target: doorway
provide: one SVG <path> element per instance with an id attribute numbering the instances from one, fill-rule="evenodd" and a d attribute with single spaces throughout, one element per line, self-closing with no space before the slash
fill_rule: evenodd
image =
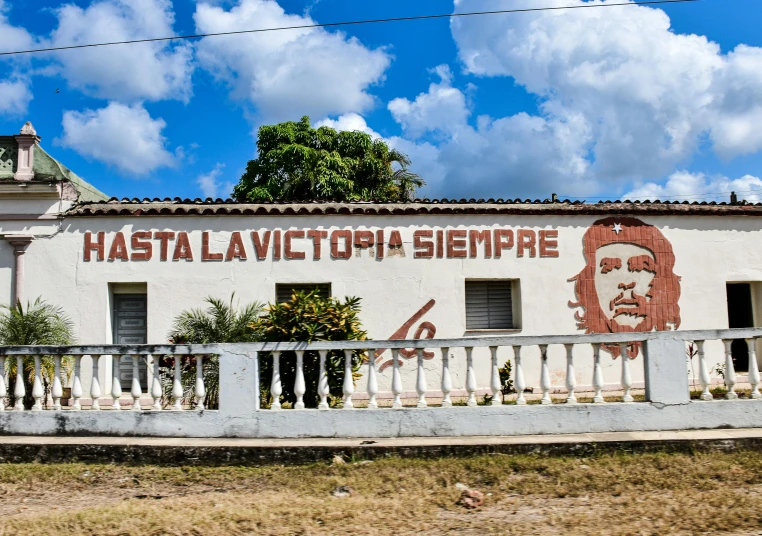
<path id="1" fill-rule="evenodd" d="M 727 283 L 727 296 L 729 329 L 749 328 L 754 327 L 753 309 L 752 300 L 752 289 L 750 283 Z M 748 372 L 749 362 L 749 355 L 746 341 L 741 339 L 732 341 L 731 350 L 734 361 L 735 370 L 738 372 Z"/>
<path id="2" fill-rule="evenodd" d="M 114 344 L 125 344 L 130 345 L 147 343 L 147 296 L 143 294 L 114 294 L 114 307 L 113 322 Z M 131 356 L 121 356 L 119 363 L 119 377 L 124 391 L 129 391 L 133 376 L 133 366 Z M 145 359 L 141 357 L 138 361 L 139 371 L 139 381 L 144 392 L 147 388 L 147 368 Z"/>

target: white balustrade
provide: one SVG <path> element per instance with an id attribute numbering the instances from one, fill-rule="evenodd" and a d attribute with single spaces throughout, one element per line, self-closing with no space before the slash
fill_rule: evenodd
<path id="1" fill-rule="evenodd" d="M 452 402 L 450 394 L 452 390 L 452 382 L 449 367 L 449 348 L 445 347 L 440 349 L 442 360 L 442 370 L 441 389 L 443 394 L 442 407 L 452 407 Z"/>
<path id="2" fill-rule="evenodd" d="M 473 362 L 473 347 L 466 347 L 467 363 L 466 386 L 467 394 L 468 392 L 467 406 L 474 407 L 478 405 L 476 398 L 476 387 L 477 389 L 475 372 Z"/>
<path id="3" fill-rule="evenodd" d="M 34 359 L 34 377 L 33 381 L 32 394 L 34 401 L 32 408 L 32 411 L 42 411 L 42 398 L 44 393 L 42 384 L 41 371 L 41 356 L 35 354 Z"/>
<path id="4" fill-rule="evenodd" d="M 521 346 L 513 346 L 515 362 L 514 378 L 515 387 L 517 394 L 516 405 L 526 405 L 525 392 L 526 386 L 521 358 Z"/>
<path id="5" fill-rule="evenodd" d="M 134 411 L 141 411 L 140 399 L 142 395 L 142 390 L 139 379 L 139 357 L 136 353 L 132 355 L 132 372 L 131 391 L 131 395 L 133 398 L 133 404 L 131 409 Z"/>
<path id="6" fill-rule="evenodd" d="M 566 382 L 566 386 L 568 391 L 568 395 L 566 401 L 567 404 L 577 404 L 577 399 L 575 395 L 576 382 L 574 365 L 573 360 L 573 344 L 565 344 L 567 361 Z"/>
<path id="7" fill-rule="evenodd" d="M 75 357 L 74 375 L 71 393 L 73 402 L 72 410 L 77 411 L 81 410 L 81 399 L 83 392 L 81 381 L 81 360 L 83 356 L 79 355 Z"/>
<path id="8" fill-rule="evenodd" d="M 606 403 L 602 393 L 604 383 L 601 362 L 601 344 L 593 344 L 594 360 L 593 383 L 594 392 L 593 403 Z"/>
<path id="9" fill-rule="evenodd" d="M 624 403 L 630 403 L 635 400 L 631 394 L 632 382 L 630 366 L 630 358 L 628 352 L 628 343 L 619 343 L 620 357 L 622 365 L 621 385 L 623 390 L 623 397 L 622 399 Z"/>
<path id="10" fill-rule="evenodd" d="M 62 410 L 61 399 L 63 395 L 63 388 L 60 380 L 61 370 L 61 362 L 62 356 L 58 355 L 53 355 L 54 363 L 54 375 L 51 390 L 51 395 L 53 403 L 52 410 Z"/>
<path id="11" fill-rule="evenodd" d="M 541 370 L 540 385 L 542 392 L 541 404 L 546 405 L 552 404 L 552 400 L 550 394 L 551 384 L 549 370 L 547 351 L 547 345 L 539 345 L 541 353 Z"/>
<path id="12" fill-rule="evenodd" d="M 755 343 L 755 339 L 746 339 L 748 348 L 749 358 L 749 365 L 748 380 L 751 386 L 751 393 L 750 397 L 753 399 L 758 399 L 762 398 L 762 394 L 759 390 L 760 378 L 759 366 L 756 354 Z"/>
<path id="13" fill-rule="evenodd" d="M 502 399 L 500 398 L 501 388 L 497 355 L 498 346 L 490 346 L 491 358 L 491 373 L 490 388 L 492 395 L 491 406 L 498 406 L 502 405 Z"/>
<path id="14" fill-rule="evenodd" d="M 121 355 L 112 355 L 112 389 L 111 393 L 113 401 L 112 406 L 112 410 L 121 410 L 121 406 L 120 399 L 122 395 L 122 389 L 120 375 L 120 365 Z"/>
<path id="15" fill-rule="evenodd" d="M 205 409 L 204 400 L 206 393 L 203 376 L 203 355 L 199 354 L 196 357 L 196 371 L 195 394 L 196 403 L 195 408 L 198 411 L 202 411 Z"/>
<path id="16" fill-rule="evenodd" d="M 100 410 L 100 404 L 99 399 L 102 395 L 99 379 L 99 365 L 100 355 L 91 355 L 92 361 L 92 377 L 90 389 L 91 403 L 91 410 Z M 75 356 L 75 371 L 77 367 L 77 357 L 81 356 Z M 75 373 L 75 375 L 75 383 L 80 382 Z M 74 399 L 74 386 L 72 386 L 72 396 Z M 79 400 L 75 399 L 75 407 Z M 80 384 L 80 391 L 81 389 L 81 382 Z"/>
<path id="17" fill-rule="evenodd" d="M 272 371 L 271 386 L 270 390 L 272 399 L 271 408 L 273 410 L 280 410 L 281 406 L 280 397 L 282 393 L 282 388 L 280 374 L 280 358 L 281 352 L 276 351 L 272 353 Z"/>
<path id="18" fill-rule="evenodd" d="M 182 411 L 182 402 L 184 393 L 182 383 L 182 355 L 174 355 L 174 369 L 172 393 L 173 401 L 173 405 L 171 409 L 174 411 Z"/>
<path id="19" fill-rule="evenodd" d="M 391 389 L 394 397 L 392 405 L 392 409 L 401 409 L 403 406 L 401 399 L 401 395 L 403 391 L 403 387 L 399 368 L 400 364 L 399 359 L 399 349 L 392 349 L 393 367 L 393 372 Z"/>
<path id="20" fill-rule="evenodd" d="M 296 401 L 294 405 L 294 409 L 305 409 L 304 396 L 306 392 L 306 387 L 304 375 L 304 351 L 300 350 L 296 350 L 296 372 L 294 388 L 294 393 L 296 397 Z"/>
<path id="21" fill-rule="evenodd" d="M 352 362 L 353 350 L 344 350 L 344 368 L 343 391 L 343 409 L 353 409 L 352 396 L 354 392 L 354 382 L 352 372 Z"/>
<path id="22" fill-rule="evenodd" d="M 14 409 L 18 411 L 24 411 L 24 402 L 23 400 L 26 394 L 26 390 L 24 385 L 23 372 L 24 364 L 22 355 L 17 356 L 16 379 L 14 389 L 15 404 Z"/>
<path id="23" fill-rule="evenodd" d="M 702 393 L 699 399 L 707 401 L 713 400 L 713 396 L 710 391 L 711 381 L 706 360 L 704 346 L 704 341 L 695 341 L 697 352 L 699 359 L 699 369 L 700 383 L 702 387 Z"/>
<path id="24" fill-rule="evenodd" d="M 725 369 L 724 373 L 725 377 L 725 384 L 727 388 L 727 392 L 725 398 L 728 400 L 734 400 L 738 398 L 736 391 L 735 393 L 736 376 L 732 353 L 731 347 L 733 340 L 724 339 L 723 342 L 725 346 Z"/>
<path id="25" fill-rule="evenodd" d="M 151 410 L 156 411 L 162 411 L 162 404 L 161 402 L 163 393 L 162 384 L 161 386 L 160 366 L 161 356 L 156 355 L 149 356 L 153 367 L 152 376 L 151 396 L 153 400 Z"/>
<path id="26" fill-rule="evenodd" d="M 379 389 L 377 379 L 377 367 L 375 353 L 373 352 L 368 352 L 368 377 L 367 382 L 368 404 L 368 409 L 378 409 L 377 396 Z"/>
<path id="27" fill-rule="evenodd" d="M 417 408 L 423 408 L 427 407 L 426 395 L 427 387 L 424 366 L 424 349 L 420 348 L 416 350 L 417 356 L 417 368 L 416 391 L 418 395 Z"/>
<path id="28" fill-rule="evenodd" d="M 0 356 L 0 411 L 5 411 L 5 398 L 7 395 L 7 389 L 5 379 L 5 355 Z"/>
<path id="29" fill-rule="evenodd" d="M 318 405 L 318 409 L 325 410 L 329 409 L 328 397 L 330 392 L 326 368 L 326 362 L 328 351 L 326 350 L 319 350 L 319 368 L 318 391 L 320 401 Z"/>

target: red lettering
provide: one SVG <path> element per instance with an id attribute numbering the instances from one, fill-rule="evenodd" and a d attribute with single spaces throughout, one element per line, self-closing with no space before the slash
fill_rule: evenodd
<path id="1" fill-rule="evenodd" d="M 117 232 L 112 243 L 108 258 L 109 261 L 113 261 L 118 258 L 123 261 L 129 261 L 129 256 L 124 236 L 122 232 Z"/>
<path id="2" fill-rule="evenodd" d="M 533 230 L 525 229 L 520 229 L 518 232 L 518 236 L 517 257 L 524 257 L 525 249 L 529 249 L 529 257 L 536 257 L 536 234 Z"/>
<path id="3" fill-rule="evenodd" d="M 436 258 L 443 258 L 444 254 L 444 230 L 437 230 L 436 235 Z"/>
<path id="4" fill-rule="evenodd" d="M 274 233 L 274 243 L 273 260 L 281 260 L 281 231 L 277 229 Z"/>
<path id="5" fill-rule="evenodd" d="M 226 255 L 225 260 L 227 261 L 231 261 L 235 258 L 238 258 L 242 260 L 247 260 L 247 256 L 244 244 L 241 235 L 241 233 L 236 231 L 231 234 L 229 245 Z"/>
<path id="6" fill-rule="evenodd" d="M 423 240 L 425 239 L 429 239 L 433 237 L 433 230 L 418 230 L 414 232 L 414 258 L 427 258 L 425 259 L 433 258 L 434 252 L 434 242 L 430 240 Z"/>
<path id="7" fill-rule="evenodd" d="M 131 240 L 131 244 L 133 252 L 131 256 L 131 261 L 149 261 L 152 257 L 152 245 L 150 241 L 152 234 L 151 232 L 141 231 L 132 234 Z M 143 250 L 143 253 L 137 253 L 133 250 Z"/>
<path id="8" fill-rule="evenodd" d="M 169 240 L 174 240 L 175 236 L 175 232 L 155 232 L 152 238 L 160 240 L 160 261 L 167 261 L 168 257 L 168 248 Z"/>
<path id="9" fill-rule="evenodd" d="M 503 249 L 510 249 L 514 247 L 514 234 L 512 230 L 506 229 L 496 229 L 494 232 L 495 258 L 501 258 Z"/>
<path id="10" fill-rule="evenodd" d="M 97 261 L 104 261 L 105 249 L 105 232 L 97 232 L 98 241 L 94 243 L 92 241 L 92 233 L 88 231 L 85 233 L 84 250 L 84 262 L 91 262 L 91 253 L 93 250 L 97 252 Z"/>
<path id="11" fill-rule="evenodd" d="M 210 252 L 210 232 L 202 232 L 202 261 L 223 261 L 223 253 L 214 253 Z"/>
<path id="12" fill-rule="evenodd" d="M 251 235 L 255 250 L 255 253 L 258 260 L 262 260 L 266 259 L 271 237 L 271 231 L 264 231 L 264 237 L 261 241 L 258 231 L 253 231 Z"/>
<path id="13" fill-rule="evenodd" d="M 559 253 L 557 250 L 558 244 L 557 240 L 558 234 L 558 230 L 541 230 L 539 233 L 539 241 L 540 257 L 551 257 L 549 258 L 559 257 Z"/>
<path id="14" fill-rule="evenodd" d="M 447 233 L 447 258 L 464 258 L 467 256 L 466 247 L 466 240 L 467 232 L 464 230 L 449 230 Z"/>
<path id="15" fill-rule="evenodd" d="M 285 248 L 284 255 L 286 259 L 305 259 L 306 256 L 304 252 L 296 252 L 292 251 L 292 238 L 305 238 L 305 231 L 294 231 L 290 230 L 285 233 Z"/>
<path id="16" fill-rule="evenodd" d="M 193 261 L 193 256 L 188 234 L 187 232 L 179 232 L 177 235 L 177 239 L 175 248 L 173 256 L 173 261 L 177 261 L 184 259 L 187 261 Z"/>
<path id="17" fill-rule="evenodd" d="M 313 260 L 320 260 L 322 253 L 322 245 L 321 240 L 328 237 L 328 232 L 321 230 L 308 230 L 306 233 L 307 237 L 313 239 Z"/>
<path id="18" fill-rule="evenodd" d="M 366 231 L 355 231 L 354 236 L 354 244 L 355 248 L 365 249 L 372 248 L 375 243 L 374 236 L 373 232 L 365 230 Z"/>
<path id="19" fill-rule="evenodd" d="M 331 257 L 337 259 L 346 259 L 351 258 L 352 252 L 352 230 L 338 230 L 331 233 Z M 344 242 L 344 247 L 343 251 L 339 251 L 339 243 L 342 239 Z"/>
<path id="20" fill-rule="evenodd" d="M 376 259 L 384 259 L 384 230 L 377 230 L 376 235 Z"/>
<path id="21" fill-rule="evenodd" d="M 392 230 L 388 246 L 390 248 L 401 248 L 403 244 L 399 230 Z"/>
<path id="22" fill-rule="evenodd" d="M 492 234 L 490 230 L 477 231 L 472 229 L 469 233 L 470 251 L 470 257 L 474 259 L 477 255 L 477 243 L 484 243 L 484 248 L 485 258 L 490 258 L 492 255 Z"/>

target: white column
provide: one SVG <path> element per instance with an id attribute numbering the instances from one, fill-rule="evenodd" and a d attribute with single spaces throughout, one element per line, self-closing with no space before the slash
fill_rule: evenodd
<path id="1" fill-rule="evenodd" d="M 725 382 L 727 389 L 726 399 L 731 400 L 739 398 L 736 392 L 735 394 L 736 375 L 733 362 L 731 346 L 732 344 L 732 340 L 723 340 L 725 347 L 726 359 Z"/>
<path id="2" fill-rule="evenodd" d="M 62 410 L 61 399 L 63 395 L 63 388 L 60 380 L 61 368 L 61 355 L 53 355 L 54 363 L 54 374 L 53 383 L 51 387 L 51 394 L 53 403 L 52 410 Z"/>
<path id="3" fill-rule="evenodd" d="M 500 396 L 501 392 L 501 384 L 499 374 L 499 369 L 497 356 L 498 346 L 490 346 L 491 358 L 491 376 L 490 387 L 492 394 L 491 406 L 499 406 L 503 404 Z"/>
<path id="4" fill-rule="evenodd" d="M 441 389 L 443 394 L 442 407 L 451 407 L 452 403 L 450 395 L 452 388 L 452 382 L 449 367 L 449 348 L 445 347 L 440 349 L 442 360 L 442 370 Z"/>
<path id="5" fill-rule="evenodd" d="M 112 406 L 112 410 L 121 410 L 120 399 L 122 395 L 122 390 L 120 376 L 120 367 L 119 365 L 121 356 L 117 355 L 112 355 L 112 388 L 111 393 L 113 401 Z"/>
<path id="6" fill-rule="evenodd" d="M 394 396 L 392 407 L 394 409 L 400 409 L 403 407 L 401 399 L 401 396 L 403 389 L 399 367 L 399 349 L 392 349 L 393 365 L 393 372 L 391 389 Z"/>
<path id="7" fill-rule="evenodd" d="M 171 409 L 174 411 L 182 411 L 182 401 L 184 393 L 182 383 L 182 355 L 174 355 L 174 370 L 172 394 L 173 398 L 173 405 Z"/>
<path id="8" fill-rule="evenodd" d="M 566 401 L 567 404 L 576 404 L 577 400 L 575 394 L 576 383 L 575 372 L 573 361 L 573 344 L 565 344 L 567 361 L 566 382 L 566 386 L 568 391 L 568 395 Z"/>
<path id="9" fill-rule="evenodd" d="M 101 388 L 99 382 L 99 363 L 100 355 L 91 355 L 92 361 L 92 377 L 90 389 L 90 394 L 92 401 L 91 410 L 100 410 L 99 398 L 102 396 Z M 74 389 L 72 386 L 72 397 L 74 394 Z"/>
<path id="10" fill-rule="evenodd" d="M 546 405 L 552 404 L 552 400 L 550 394 L 551 385 L 548 362 L 547 349 L 547 345 L 539 345 L 541 353 L 541 370 L 540 385 L 543 395 L 541 400 L 541 404 Z"/>
<path id="11" fill-rule="evenodd" d="M 604 385 L 604 381 L 602 372 L 600 351 L 601 349 L 601 344 L 597 343 L 593 343 L 594 359 L 594 367 L 593 382 L 594 392 L 593 403 L 606 403 L 602 392 Z"/>
<path id="12" fill-rule="evenodd" d="M 75 355 L 74 358 L 75 362 L 74 369 L 74 375 L 71 392 L 73 400 L 72 411 L 81 411 L 81 398 L 83 394 L 83 389 L 81 383 L 81 363 L 82 355 Z"/>
<path id="13" fill-rule="evenodd" d="M 7 395 L 7 388 L 5 378 L 5 355 L 0 355 L 0 411 L 5 411 L 5 398 Z"/>
<path id="14" fill-rule="evenodd" d="M 206 393 L 203 377 L 203 355 L 197 353 L 196 358 L 196 372 L 195 395 L 196 401 L 195 410 L 202 411 L 205 409 L 204 404 L 204 400 Z"/>
<path id="15" fill-rule="evenodd" d="M 319 370 L 318 393 L 320 400 L 318 407 L 318 409 L 325 410 L 329 410 L 328 397 L 330 391 L 326 369 L 326 362 L 328 351 L 326 350 L 319 350 Z"/>
<path id="16" fill-rule="evenodd" d="M 25 251 L 32 241 L 34 237 L 26 235 L 7 235 L 4 237 L 14 248 L 14 276 L 12 292 L 12 299 L 11 303 L 13 307 L 21 301 L 23 304 L 24 294 L 24 282 L 25 276 L 24 259 Z"/>
<path id="17" fill-rule="evenodd" d="M 621 385 L 624 392 L 623 395 L 623 402 L 628 403 L 635 401 L 631 394 L 632 380 L 630 370 L 630 359 L 628 353 L 627 343 L 619 343 L 620 352 L 620 356 L 622 363 Z"/>
<path id="18" fill-rule="evenodd" d="M 41 375 L 41 356 L 35 354 L 34 359 L 34 378 L 33 382 L 32 395 L 34 399 L 34 403 L 32 407 L 32 411 L 42 411 L 43 407 L 42 406 L 43 389 Z"/>
<path id="19" fill-rule="evenodd" d="M 306 391 L 306 387 L 304 375 L 304 365 L 303 361 L 304 355 L 304 351 L 300 350 L 296 350 L 296 374 L 294 388 L 294 393 L 296 396 L 296 401 L 294 407 L 296 409 L 304 409 L 305 406 L 303 398 Z"/>
<path id="20" fill-rule="evenodd" d="M 16 399 L 14 407 L 15 410 L 24 411 L 24 406 L 23 399 L 26 393 L 23 378 L 23 356 L 16 356 L 17 364 L 17 369 L 16 380 L 14 390 L 14 395 Z"/>
<path id="21" fill-rule="evenodd" d="M 699 359 L 699 369 L 700 381 L 702 388 L 702 393 L 699 399 L 707 401 L 712 400 L 713 396 L 710 391 L 711 381 L 706 361 L 704 347 L 704 341 L 695 341 L 697 347 L 697 351 Z"/>
<path id="22" fill-rule="evenodd" d="M 354 383 L 352 375 L 352 358 L 353 350 L 344 350 L 344 365 L 343 392 L 343 409 L 353 409 L 352 396 L 354 392 Z"/>
<path id="23" fill-rule="evenodd" d="M 753 399 L 758 399 L 762 398 L 762 394 L 759 390 L 760 376 L 759 367 L 755 347 L 755 338 L 751 338 L 746 340 L 749 354 L 749 369 L 748 378 L 752 388 L 751 397 Z"/>
<path id="24" fill-rule="evenodd" d="M 417 372 L 416 389 L 418 396 L 417 408 L 423 408 L 427 407 L 426 395 L 427 387 L 424 366 L 424 349 L 416 349 L 417 355 Z"/>
<path id="25" fill-rule="evenodd" d="M 377 395 L 379 391 L 377 380 L 377 367 L 376 363 L 375 352 L 369 350 L 368 357 L 368 376 L 367 391 L 369 399 L 368 404 L 368 409 L 378 409 L 377 399 Z"/>
<path id="26" fill-rule="evenodd" d="M 151 407 L 152 410 L 157 411 L 162 410 L 162 406 L 161 401 L 163 393 L 160 376 L 160 365 L 161 355 L 152 355 L 150 356 L 153 367 L 153 374 L 151 391 L 151 395 L 153 399 L 153 403 Z"/>
<path id="27" fill-rule="evenodd" d="M 526 405 L 526 401 L 524 393 L 526 387 L 521 360 L 521 346 L 513 346 L 515 361 L 514 381 L 517 392 L 517 396 L 516 405 Z"/>
<path id="28" fill-rule="evenodd" d="M 276 351 L 272 353 L 272 366 L 271 391 L 272 402 L 271 407 L 272 410 L 280 410 L 281 408 L 280 397 L 282 393 L 282 388 L 280 376 L 280 352 Z"/>
<path id="29" fill-rule="evenodd" d="M 476 397 L 476 381 L 473 363 L 473 347 L 466 347 L 467 364 L 466 385 L 466 390 L 468 394 L 467 406 L 476 407 L 478 404 Z"/>
<path id="30" fill-rule="evenodd" d="M 133 398 L 133 404 L 131 409 L 134 411 L 141 411 L 140 398 L 142 395 L 142 390 L 139 379 L 139 355 L 133 353 L 132 358 L 132 372 L 131 391 L 131 395 Z"/>

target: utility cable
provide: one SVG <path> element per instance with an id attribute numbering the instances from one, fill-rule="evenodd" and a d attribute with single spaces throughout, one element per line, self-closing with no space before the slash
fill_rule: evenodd
<path id="1" fill-rule="evenodd" d="M 696 2 L 701 0 L 645 0 L 643 1 L 610 3 L 600 4 L 587 4 L 568 6 L 514 9 L 459 13 L 440 14 L 390 18 L 308 24 L 300 25 L 201 34 L 197 34 L 185 36 L 179 35 L 164 37 L 74 45 L 4 52 L 0 52 L 0 56 L 27 54 L 116 45 L 203 38 L 210 37 L 268 32 L 300 29 L 323 28 L 356 25 L 422 20 L 516 13 L 610 7 L 623 6 L 639 6 Z"/>

